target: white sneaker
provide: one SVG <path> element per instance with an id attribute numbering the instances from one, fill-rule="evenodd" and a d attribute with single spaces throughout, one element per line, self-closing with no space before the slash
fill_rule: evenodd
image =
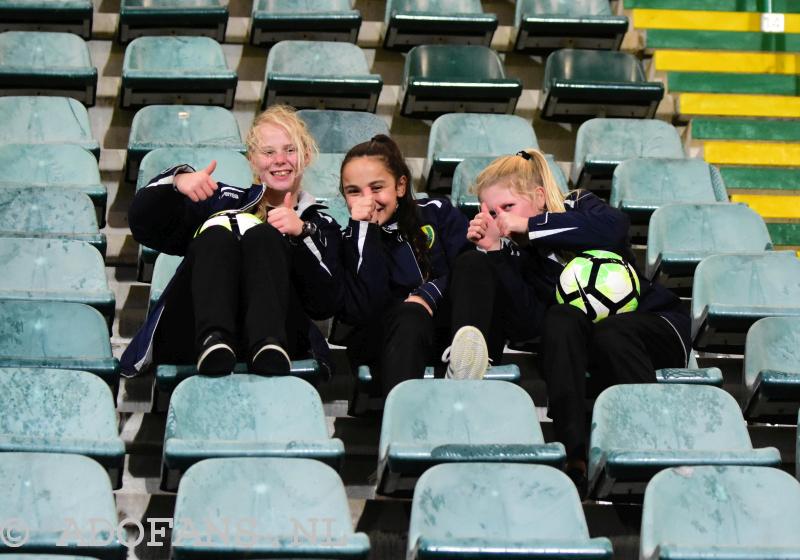
<path id="1" fill-rule="evenodd" d="M 467 325 L 460 328 L 454 335 L 451 346 L 446 349 L 442 357 L 442 361 L 449 362 L 446 373 L 444 378 L 461 380 L 468 379 L 482 379 L 489 366 L 488 351 L 486 342 L 481 332 L 476 327 Z"/>

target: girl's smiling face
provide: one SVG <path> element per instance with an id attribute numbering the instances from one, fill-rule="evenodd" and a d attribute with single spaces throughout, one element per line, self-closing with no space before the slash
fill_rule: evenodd
<path id="1" fill-rule="evenodd" d="M 353 205 L 360 197 L 372 197 L 375 203 L 376 222 L 380 225 L 385 224 L 394 214 L 397 209 L 399 198 L 405 195 L 408 180 L 405 176 L 395 179 L 380 157 L 364 156 L 351 159 L 343 168 L 341 177 L 343 194 L 348 207 L 351 211 Z"/>
<path id="2" fill-rule="evenodd" d="M 263 183 L 269 188 L 281 192 L 296 192 L 299 188 L 302 171 L 298 169 L 298 159 L 297 148 L 283 128 L 267 123 L 258 127 L 258 149 L 250 153 L 250 160 L 255 172 Z"/>

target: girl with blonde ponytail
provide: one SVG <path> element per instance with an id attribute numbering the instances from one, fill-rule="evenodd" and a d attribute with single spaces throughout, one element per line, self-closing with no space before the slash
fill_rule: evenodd
<path id="1" fill-rule="evenodd" d="M 678 297 L 639 274 L 640 293 L 637 311 L 614 315 L 595 323 L 576 306 L 556 303 L 556 286 L 563 268 L 576 253 L 594 249 L 615 252 L 636 267 L 628 236 L 629 218 L 588 191 L 573 191 L 564 197 L 555 182 L 543 153 L 529 149 L 496 159 L 478 175 L 474 188 L 481 202 L 481 210 L 469 224 L 467 236 L 477 250 L 463 253 L 455 262 L 450 289 L 453 305 L 452 328 L 454 333 L 448 370 L 458 377 L 477 376 L 486 370 L 488 355 L 496 364 L 501 360 L 504 343 L 540 339 L 540 370 L 548 386 L 549 415 L 553 420 L 557 439 L 566 446 L 568 473 L 582 493 L 586 492 L 587 425 L 587 371 L 591 374 L 593 393 L 613 384 L 655 382 L 655 369 L 686 366 L 690 346 L 690 319 Z"/>

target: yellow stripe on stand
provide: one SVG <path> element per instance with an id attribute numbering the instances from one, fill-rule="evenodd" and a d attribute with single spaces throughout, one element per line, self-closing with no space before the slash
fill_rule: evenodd
<path id="1" fill-rule="evenodd" d="M 724 165 L 747 165 L 783 167 L 800 167 L 800 144 L 796 143 L 766 142 L 711 141 L 706 141 L 703 145 L 705 160 L 710 163 Z"/>
<path id="2" fill-rule="evenodd" d="M 800 97 L 738 94 L 703 94 L 687 93 L 679 95 L 678 113 L 684 115 L 748 116 L 763 117 L 800 118 Z"/>
<path id="3" fill-rule="evenodd" d="M 638 29 L 667 29 L 690 30 L 726 31 L 761 32 L 761 13 L 679 10 L 633 9 L 633 26 Z M 785 33 L 800 33 L 800 14 L 784 14 Z"/>
<path id="4" fill-rule="evenodd" d="M 657 50 L 654 56 L 654 63 L 657 71 L 708 72 L 793 75 L 800 74 L 800 54 L 792 53 L 744 52 L 701 51 L 693 50 Z"/>
<path id="5" fill-rule="evenodd" d="M 800 219 L 800 196 L 794 195 L 780 196 L 782 195 L 755 195 L 735 194 L 731 196 L 732 202 L 740 202 L 745 203 L 765 219 Z"/>

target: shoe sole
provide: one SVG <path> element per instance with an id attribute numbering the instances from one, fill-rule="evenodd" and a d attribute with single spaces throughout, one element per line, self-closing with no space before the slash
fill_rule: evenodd
<path id="1" fill-rule="evenodd" d="M 230 346 L 224 343 L 219 343 L 213 345 L 206 349 L 198 359 L 197 368 L 199 374 L 208 375 L 224 375 L 232 372 L 235 366 L 236 358 L 235 354 Z"/>
<path id="2" fill-rule="evenodd" d="M 250 372 L 259 375 L 288 375 L 291 370 L 291 362 L 290 358 L 284 349 L 278 345 L 268 344 L 259 349 L 253 358 L 250 365 Z"/>
<path id="3" fill-rule="evenodd" d="M 450 361 L 446 377 L 450 379 L 470 379 L 475 380 L 483 378 L 488 367 L 488 351 L 484 337 L 478 329 L 472 326 L 464 326 L 457 331 L 453 338 L 450 353 Z"/>

